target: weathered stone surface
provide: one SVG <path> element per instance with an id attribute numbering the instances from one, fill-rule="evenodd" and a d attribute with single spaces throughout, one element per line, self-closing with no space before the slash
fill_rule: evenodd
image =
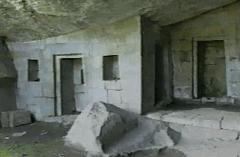
<path id="1" fill-rule="evenodd" d="M 27 111 L 22 110 L 18 110 L 16 111 L 2 112 L 1 115 L 1 123 L 2 127 L 13 127 L 29 124 L 31 123 L 31 113 Z"/>
<path id="2" fill-rule="evenodd" d="M 10 123 L 9 114 L 8 112 L 2 112 L 1 115 L 1 125 L 3 128 L 10 127 Z"/>
<path id="3" fill-rule="evenodd" d="M 185 157 L 227 157 L 229 156 L 238 157 L 240 153 L 240 142 L 236 140 L 235 141 L 231 141 L 213 140 L 208 140 L 200 141 L 192 140 L 190 141 L 186 141 L 183 143 L 174 148 L 182 152 L 187 156 Z"/>
<path id="4" fill-rule="evenodd" d="M 107 153 L 111 154 L 126 153 L 124 154 L 132 153 L 143 150 L 160 149 L 167 147 L 173 146 L 177 143 L 180 138 L 181 135 L 175 131 L 168 127 L 163 123 L 160 121 L 154 121 L 150 119 L 146 119 L 140 117 L 138 121 L 138 125 L 136 128 L 129 132 L 120 140 L 112 146 L 106 151 Z M 171 129 L 171 131 L 168 130 Z"/>
<path id="5" fill-rule="evenodd" d="M 76 119 L 78 115 L 62 115 L 64 116 L 59 116 L 55 117 L 57 116 L 46 117 L 42 120 L 41 121 L 48 123 L 58 123 L 66 126 L 67 125 L 72 125 Z"/>
<path id="6" fill-rule="evenodd" d="M 146 150 L 142 150 L 132 153 L 124 154 L 120 154 L 116 155 L 116 156 L 117 157 L 186 157 L 186 155 L 182 152 L 176 149 L 164 148 L 162 149 L 154 149 Z M 88 153 L 87 156 L 88 157 L 108 157 L 107 155 L 99 154 Z M 115 157 L 115 156 L 111 156 L 111 157 Z"/>
<path id="7" fill-rule="evenodd" d="M 124 112 L 118 108 L 114 106 L 106 104 L 100 103 L 96 103 L 88 106 L 76 120 L 74 124 L 66 137 L 66 142 L 80 149 L 83 147 L 86 151 L 95 152 L 102 152 L 110 145 L 117 141 L 119 137 L 120 137 L 126 132 L 134 128 L 137 123 L 137 117 L 132 115 L 128 112 Z"/>
<path id="8" fill-rule="evenodd" d="M 157 112 L 148 114 L 147 117 L 153 119 L 157 120 L 161 120 L 168 123 L 173 123 L 181 125 L 185 125 L 187 126 L 204 128 L 214 130 L 223 130 L 219 132 L 223 136 L 227 137 L 228 135 L 223 135 L 226 133 L 230 133 L 229 135 L 232 136 L 231 131 L 233 131 L 233 135 L 240 131 L 239 123 L 240 119 L 239 116 L 239 112 L 221 110 L 212 108 L 197 108 L 199 109 L 185 110 L 176 110 L 178 111 L 170 110 L 164 111 L 164 110 Z M 206 132 L 210 133 L 209 131 L 204 131 L 202 132 Z M 203 138 L 203 136 L 200 137 Z M 205 129 L 200 129 L 203 130 Z M 218 134 L 217 132 L 216 135 Z"/>
<path id="9" fill-rule="evenodd" d="M 11 40 L 28 40 L 37 39 L 60 35 L 79 30 L 79 29 L 89 27 L 89 26 L 104 25 L 133 16 L 141 14 L 150 17 L 154 20 L 159 22 L 161 25 L 165 25 L 177 22 L 200 14 L 214 8 L 233 2 L 234 0 L 203 0 L 199 1 L 193 0 L 153 0 L 149 1 L 143 0 L 113 0 L 109 1 L 103 0 L 0 0 L 0 12 L 1 16 L 0 27 L 0 35 L 5 35 Z"/>
<path id="10" fill-rule="evenodd" d="M 239 135 L 238 131 L 224 130 L 219 129 L 215 129 L 199 127 L 190 126 L 186 125 L 182 125 L 171 123 L 168 125 L 175 130 L 181 133 L 182 137 L 181 139 L 192 141 L 191 140 L 201 141 L 208 140 L 214 140 L 229 141 L 233 141 L 237 139 Z"/>
<path id="11" fill-rule="evenodd" d="M 180 151 L 173 149 L 162 149 L 160 150 L 156 149 L 152 149 L 154 150 L 140 151 L 136 152 L 128 155 L 128 157 L 186 157 L 186 155 Z"/>
<path id="12" fill-rule="evenodd" d="M 214 112 L 217 110 L 210 108 L 203 108 L 201 109 L 186 110 L 176 111 L 168 111 L 168 113 L 167 113 L 163 111 L 150 114 L 147 115 L 147 117 L 154 119 L 162 120 L 166 122 L 174 123 L 179 124 L 194 126 L 203 127 L 214 129 L 220 129 L 220 123 L 222 116 L 223 115 L 218 113 L 220 112 Z"/>
<path id="13" fill-rule="evenodd" d="M 6 42 L 5 44 L 5 39 L 1 37 L 0 38 L 0 76 L 1 80 L 3 78 L 10 78 L 15 79 L 17 78 L 17 74 L 13 61 L 13 59 L 10 52 L 9 51 Z"/>
<path id="14" fill-rule="evenodd" d="M 175 98 L 186 98 L 193 99 L 193 90 L 197 90 L 197 84 L 194 85 L 195 89 L 193 89 L 193 82 L 198 83 L 193 78 L 198 77 L 191 70 L 196 67 L 197 63 L 194 61 L 188 60 L 194 56 L 192 53 L 192 47 L 198 45 L 191 42 L 194 37 L 196 43 L 199 41 L 209 41 L 214 40 L 214 38 L 218 36 L 222 36 L 222 40 L 229 42 L 224 42 L 226 56 L 231 56 L 230 62 L 226 62 L 226 68 L 219 67 L 219 70 L 214 70 L 219 72 L 222 68 L 226 70 L 226 79 L 221 83 L 227 82 L 227 93 L 219 97 L 228 96 L 235 98 L 239 98 L 239 81 L 236 80 L 236 77 L 232 78 L 232 73 L 238 73 L 239 69 L 239 58 L 236 54 L 239 52 L 233 48 L 236 47 L 239 49 L 238 38 L 239 40 L 239 16 L 240 12 L 239 11 L 240 4 L 239 2 L 216 10 L 180 23 L 168 28 L 171 38 L 171 49 L 173 61 L 173 74 L 174 94 Z M 227 103 L 229 104 L 233 104 L 233 101 L 231 99 L 222 101 L 216 100 L 218 104 L 223 105 Z M 179 89 L 185 89 L 185 87 L 189 87 L 189 91 L 181 90 Z M 212 97 L 215 95 L 204 95 L 208 97 Z M 206 60 L 208 60 L 213 57 L 206 57 Z M 202 97 L 199 94 L 198 97 Z M 211 101 L 215 103 L 215 100 Z M 237 101 L 235 104 L 239 104 Z M 207 25 L 209 27 L 204 27 Z M 205 75 L 209 77 L 206 73 Z M 234 36 L 236 36 L 236 40 Z"/>
<path id="15" fill-rule="evenodd" d="M 54 101 L 56 95 L 57 97 L 57 114 L 61 115 L 61 105 L 60 94 L 61 88 L 60 73 L 61 73 L 60 62 L 61 58 L 72 56 L 76 57 L 85 56 L 82 58 L 84 69 L 84 79 L 89 83 L 82 85 L 79 81 L 82 79 L 76 79 L 75 88 L 75 100 L 76 110 L 80 112 L 89 104 L 102 100 L 108 100 L 108 102 L 124 109 L 137 113 L 141 113 L 141 85 L 141 72 L 140 68 L 141 64 L 141 60 L 140 56 L 141 48 L 140 23 L 139 18 L 130 18 L 130 19 L 100 28 L 89 29 L 70 34 L 60 37 L 33 42 L 23 43 L 8 43 L 9 47 L 13 54 L 17 70 L 19 71 L 18 76 L 18 88 L 16 92 L 18 95 L 18 107 L 32 111 L 37 120 L 41 120 L 48 116 L 55 116 L 54 106 L 56 105 Z M 113 55 L 112 54 L 119 56 L 119 68 L 121 71 L 121 79 L 116 81 L 104 81 L 102 77 L 103 66 L 102 59 L 103 56 Z M 30 83 L 27 79 L 27 67 L 26 60 L 30 58 L 36 59 L 40 62 L 39 70 L 39 74 L 41 81 L 38 83 Z M 58 75 L 56 83 L 58 83 L 55 90 L 53 81 L 54 83 L 53 71 L 55 71 L 55 75 Z M 74 66 L 74 73 L 78 76 L 80 66 Z M 56 55 L 58 56 L 54 61 L 51 57 Z M 55 95 L 55 92 L 60 93 Z"/>
<path id="16" fill-rule="evenodd" d="M 175 131 L 167 126 L 162 122 L 153 120 L 139 116 L 121 109 L 109 104 L 101 103 L 97 103 L 88 106 L 76 120 L 74 124 L 65 139 L 67 144 L 73 146 L 78 149 L 84 149 L 89 152 L 112 155 L 121 154 L 126 154 L 142 150 L 159 149 L 174 145 L 179 140 L 180 134 Z"/>

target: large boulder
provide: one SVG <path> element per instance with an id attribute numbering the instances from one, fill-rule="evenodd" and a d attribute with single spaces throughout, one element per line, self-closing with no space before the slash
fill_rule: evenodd
<path id="1" fill-rule="evenodd" d="M 180 134 L 168 127 L 165 123 L 145 118 L 119 108 L 113 105 L 108 104 L 104 103 L 95 103 L 88 106 L 76 120 L 73 125 L 65 139 L 67 145 L 69 145 L 81 150 L 83 149 L 88 152 L 99 154 L 115 155 L 120 154 L 127 154 L 135 152 L 142 150 L 155 149 L 161 149 L 167 147 L 172 146 L 179 140 Z"/>
<path id="2" fill-rule="evenodd" d="M 104 151 L 108 146 L 112 144 L 116 141 L 124 134 L 130 130 L 136 127 L 137 123 L 137 117 L 116 107 L 112 105 L 101 103 L 95 103 L 88 106 L 78 117 L 75 121 L 73 125 L 65 139 L 67 144 L 73 145 L 76 148 L 80 149 L 84 148 L 84 150 L 91 152 L 96 152 L 100 153 Z"/>

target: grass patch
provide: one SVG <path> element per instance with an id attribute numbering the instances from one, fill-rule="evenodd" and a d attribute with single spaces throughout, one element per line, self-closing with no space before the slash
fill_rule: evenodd
<path id="1" fill-rule="evenodd" d="M 49 157 L 56 156 L 58 151 L 61 150 L 61 146 L 63 146 L 63 143 L 60 141 L 52 141 L 50 142 L 43 143 L 29 144 L 14 144 L 10 146 L 11 145 L 0 145 L 0 157 L 19 157 L 23 156 L 32 157 Z"/>
<path id="2" fill-rule="evenodd" d="M 9 149 L 9 148 L 0 147 L 0 157 L 16 157 L 15 154 L 12 153 Z"/>

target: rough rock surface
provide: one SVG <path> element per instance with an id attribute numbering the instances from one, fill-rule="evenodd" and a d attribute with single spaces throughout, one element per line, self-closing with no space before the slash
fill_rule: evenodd
<path id="1" fill-rule="evenodd" d="M 166 148 L 168 149 L 162 149 L 160 150 L 156 149 L 144 151 L 139 151 L 128 155 L 128 157 L 186 157 L 186 155 L 182 152 L 178 150 L 174 149 L 170 149 Z"/>
<path id="2" fill-rule="evenodd" d="M 78 115 L 65 115 L 61 116 L 56 116 L 48 117 L 44 117 L 41 121 L 48 123 L 58 123 L 65 126 L 70 125 L 72 125 L 76 119 Z"/>
<path id="3" fill-rule="evenodd" d="M 237 0 L 203 0 L 199 1 L 195 0 L 123 0 L 116 0 L 0 0 L 0 12 L 1 16 L 0 25 L 0 36 L 6 36 L 11 40 L 29 40 L 40 39 L 64 34 L 76 31 L 90 26 L 103 25 L 137 15 L 144 15 L 151 18 L 152 20 L 157 21 L 162 25 L 166 25 L 178 22 L 191 17 L 198 15 L 207 11 L 230 3 Z"/>
<path id="4" fill-rule="evenodd" d="M 1 38 L 0 36 L 0 79 L 16 79 L 17 77 L 17 72 L 13 62 L 13 57 L 12 59 L 11 53 L 10 53 L 6 43 L 5 42 L 5 38 Z"/>
<path id="5" fill-rule="evenodd" d="M 78 149 L 83 149 L 88 152 L 112 155 L 121 154 L 127 154 L 132 153 L 143 150 L 161 149 L 172 146 L 177 143 L 180 138 L 180 134 L 175 131 L 160 121 L 151 120 L 126 111 L 109 104 L 101 103 L 95 103 L 88 106 L 76 120 L 65 139 L 67 145 L 70 145 Z"/>

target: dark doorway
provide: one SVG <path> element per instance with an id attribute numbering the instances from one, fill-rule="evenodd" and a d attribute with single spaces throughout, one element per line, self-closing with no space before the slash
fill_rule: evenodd
<path id="1" fill-rule="evenodd" d="M 198 48 L 198 96 L 199 98 L 204 97 L 222 97 L 226 96 L 226 72 L 225 58 L 224 45 L 224 41 L 218 40 L 220 41 L 200 41 L 199 40 L 197 50 Z"/>
<path id="2" fill-rule="evenodd" d="M 163 48 L 158 44 L 156 44 L 155 47 L 155 104 L 157 104 L 162 101 L 163 101 L 166 96 L 164 81 L 164 59 Z"/>
<path id="3" fill-rule="evenodd" d="M 76 111 L 75 98 L 74 81 L 74 64 L 73 59 L 61 59 L 60 68 L 61 73 L 60 71 L 61 83 L 61 95 L 62 113 L 63 115 L 70 114 L 74 113 Z"/>

